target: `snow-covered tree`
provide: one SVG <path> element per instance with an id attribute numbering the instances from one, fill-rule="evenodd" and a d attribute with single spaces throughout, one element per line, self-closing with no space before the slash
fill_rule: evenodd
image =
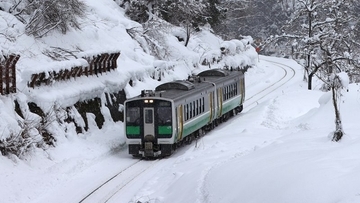
<path id="1" fill-rule="evenodd" d="M 53 30 L 59 30 L 63 33 L 66 33 L 71 26 L 80 30 L 80 24 L 77 17 L 83 17 L 85 13 L 86 8 L 84 3 L 78 0 L 27 0 L 24 14 L 26 13 L 29 17 L 25 30 L 26 34 L 35 36 L 36 37 L 41 37 L 45 35 L 49 32 Z"/>
<path id="2" fill-rule="evenodd" d="M 341 91 L 346 88 L 349 82 L 348 76 L 346 72 L 342 72 L 340 73 L 331 75 L 328 85 L 331 87 L 332 96 L 332 100 L 334 108 L 335 116 L 335 130 L 333 133 L 332 137 L 332 141 L 336 142 L 340 141 L 344 134 L 341 117 L 340 114 L 340 106 L 341 102 L 338 100 L 341 100 Z"/>
<path id="3" fill-rule="evenodd" d="M 220 7 L 218 7 L 218 0 L 185 0 L 181 1 L 173 0 L 131 0 L 121 2 L 120 6 L 124 7 L 126 9 L 126 13 L 131 19 L 143 24 L 144 24 L 145 28 L 155 16 L 164 20 L 174 25 L 183 27 L 186 33 L 186 36 L 184 45 L 187 46 L 192 32 L 197 29 L 201 26 L 207 23 L 211 25 L 219 24 L 222 18 L 222 11 Z"/>
<path id="4" fill-rule="evenodd" d="M 312 90 L 312 79 L 315 75 L 323 81 L 325 90 L 331 90 L 335 114 L 335 123 L 336 129 L 333 136 L 333 141 L 339 141 L 344 133 L 342 127 L 339 106 L 339 93 L 344 84 L 343 80 L 339 77 L 339 73 L 344 73 L 357 66 L 359 58 L 358 52 L 359 48 L 358 43 L 354 40 L 355 36 L 354 27 L 356 19 L 351 11 L 351 9 L 355 2 L 351 0 L 339 0 L 335 1 L 321 0 L 297 0 L 296 12 L 294 12 L 294 17 L 288 24 L 287 29 L 288 33 L 280 37 L 291 39 L 293 54 L 294 58 L 304 66 L 308 82 L 308 89 Z"/>
<path id="5" fill-rule="evenodd" d="M 354 2 L 353 0 L 327 1 L 328 0 L 296 0 L 296 8 L 293 17 L 285 27 L 286 33 L 276 38 L 279 39 L 288 39 L 288 46 L 291 47 L 293 58 L 304 66 L 307 82 L 308 80 L 308 89 L 312 89 L 312 78 L 316 75 L 330 75 L 334 70 L 332 69 L 336 67 L 340 70 L 346 70 L 355 65 L 357 56 L 355 51 L 359 48 L 353 39 L 355 33 L 353 27 L 355 20 L 354 16 L 350 9 Z"/>

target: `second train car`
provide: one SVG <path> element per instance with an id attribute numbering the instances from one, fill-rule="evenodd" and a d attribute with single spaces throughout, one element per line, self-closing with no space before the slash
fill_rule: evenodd
<path id="1" fill-rule="evenodd" d="M 242 71 L 235 70 L 233 71 L 221 69 L 208 69 L 187 80 L 179 80 L 162 84 L 156 87 L 155 90 L 143 90 L 139 96 L 125 101 L 124 118 L 126 141 L 130 154 L 136 157 L 162 157 L 171 155 L 175 149 L 184 143 L 188 143 L 212 129 L 222 122 L 242 111 L 245 96 L 244 75 Z"/>

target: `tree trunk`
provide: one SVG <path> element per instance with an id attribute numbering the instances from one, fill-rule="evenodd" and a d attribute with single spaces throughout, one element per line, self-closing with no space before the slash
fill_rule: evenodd
<path id="1" fill-rule="evenodd" d="M 333 141 L 337 142 L 340 141 L 344 133 L 343 132 L 341 120 L 340 116 L 340 112 L 338 108 L 336 94 L 336 86 L 335 88 L 334 85 L 331 87 L 332 91 L 332 96 L 333 104 L 335 112 L 335 127 L 336 127 L 332 140 Z"/>
<path id="2" fill-rule="evenodd" d="M 187 24 L 186 31 L 186 36 L 185 45 L 183 46 L 187 47 L 188 44 L 190 39 L 191 32 L 191 28 L 189 24 Z"/>
<path id="3" fill-rule="evenodd" d="M 308 76 L 308 90 L 312 90 L 312 79 L 314 74 L 312 73 L 311 72 Z"/>

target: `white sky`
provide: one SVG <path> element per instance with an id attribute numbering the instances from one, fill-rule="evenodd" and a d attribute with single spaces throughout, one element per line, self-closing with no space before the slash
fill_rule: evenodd
<path id="1" fill-rule="evenodd" d="M 343 92 L 341 113 L 345 135 L 342 141 L 338 143 L 331 142 L 330 134 L 334 131 L 334 114 L 330 94 L 315 90 L 309 91 L 306 83 L 302 81 L 302 69 L 292 60 L 261 56 L 257 65 L 246 73 L 246 101 L 243 112 L 191 144 L 178 149 L 171 157 L 157 161 L 150 161 L 139 163 L 139 167 L 150 165 L 148 169 L 117 193 L 113 195 L 123 180 L 118 181 L 92 202 L 102 201 L 103 196 L 114 195 L 108 202 L 124 203 L 141 201 L 155 203 L 173 202 L 177 203 L 190 202 L 203 203 L 218 202 L 275 202 L 279 203 L 296 202 L 306 202 L 327 203 L 331 202 L 350 203 L 360 202 L 360 143 L 358 122 L 360 118 L 360 87 L 355 84 L 349 85 L 348 90 Z M 104 91 L 110 91 L 126 84 L 129 77 L 134 78 L 134 87 L 126 85 L 125 89 L 128 96 L 135 96 L 143 89 L 153 89 L 159 82 L 151 79 L 147 73 L 152 70 L 155 64 L 164 69 L 174 64 L 174 68 L 165 72 L 164 81 L 186 78 L 190 72 L 198 72 L 206 67 L 189 68 L 201 58 L 217 55 L 220 45 L 232 45 L 221 41 L 207 31 L 202 32 L 192 38 L 189 47 L 185 49 L 171 33 L 177 33 L 178 29 L 168 30 L 166 45 L 171 47 L 169 55 L 170 62 L 162 62 L 141 51 L 140 46 L 127 35 L 125 29 L 137 25 L 123 16 L 123 11 L 116 6 L 112 0 L 106 0 L 101 2 L 85 0 L 93 11 L 83 23 L 83 32 L 72 31 L 65 36 L 58 34 L 36 40 L 21 34 L 25 28 L 13 18 L 0 11 L 0 20 L 16 24 L 11 28 L 6 28 L 5 23 L 0 23 L 0 29 L 6 29 L 18 39 L 13 43 L 1 37 L 1 49 L 22 54 L 17 66 L 18 72 L 19 91 L 16 95 L 0 96 L 0 137 L 4 138 L 7 132 L 17 132 L 19 128 L 14 114 L 11 99 L 16 98 L 21 102 L 35 101 L 44 108 L 49 108 L 56 100 L 60 106 L 73 105 L 77 100 L 101 96 Z M 127 154 L 122 123 L 109 122 L 109 116 L 104 109 L 106 121 L 102 130 L 97 129 L 90 118 L 90 131 L 79 135 L 70 130 L 66 133 L 61 131 L 59 126 L 54 125 L 52 130 L 56 132 L 57 146 L 44 151 L 38 149 L 33 151 L 24 160 L 0 156 L 0 190 L 1 202 L 7 203 L 78 202 L 95 188 L 118 172 L 137 161 Z M 30 89 L 25 86 L 30 73 L 58 68 L 67 64 L 59 63 L 55 65 L 40 53 L 51 46 L 59 46 L 69 49 L 79 47 L 89 54 L 104 51 L 122 51 L 118 61 L 118 70 L 96 78 L 81 78 L 67 82 L 53 84 L 53 86 Z M 252 47 L 223 61 L 229 64 L 255 63 L 258 59 Z M 272 84 L 284 76 L 284 69 L 288 71 L 282 86 Z M 136 170 L 124 176 L 131 179 Z M 320 88 L 315 82 L 315 89 Z"/>

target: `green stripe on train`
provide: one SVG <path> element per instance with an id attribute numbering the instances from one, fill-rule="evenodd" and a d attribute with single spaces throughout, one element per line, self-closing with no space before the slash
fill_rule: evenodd
<path id="1" fill-rule="evenodd" d="M 189 122 L 184 125 L 183 136 L 184 137 L 185 137 L 199 129 L 209 123 L 209 118 L 208 114 L 206 114 L 202 116 Z"/>
<path id="2" fill-rule="evenodd" d="M 130 136 L 135 135 L 140 135 L 140 126 L 126 126 L 126 134 Z"/>
<path id="3" fill-rule="evenodd" d="M 169 124 L 169 126 L 158 126 L 158 134 L 172 134 L 172 128 Z"/>
<path id="4" fill-rule="evenodd" d="M 223 105 L 222 114 L 226 113 L 231 110 L 238 106 L 239 106 L 240 102 L 240 99 L 233 99 L 232 101 L 228 102 L 227 103 Z"/>

